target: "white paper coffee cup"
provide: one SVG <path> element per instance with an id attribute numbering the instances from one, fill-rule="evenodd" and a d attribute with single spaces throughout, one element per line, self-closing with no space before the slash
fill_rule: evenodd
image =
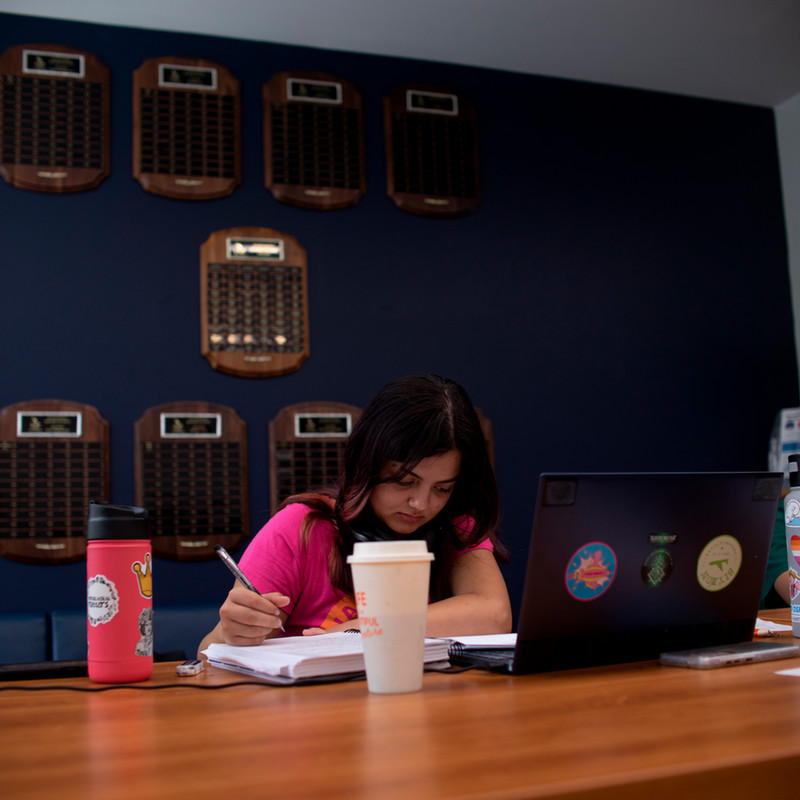
<path id="1" fill-rule="evenodd" d="M 351 566 L 364 650 L 368 690 L 375 693 L 400 693 L 417 691 L 422 688 L 424 643 L 429 592 L 430 564 L 434 557 L 421 539 L 356 543 L 353 554 L 346 559 Z"/>

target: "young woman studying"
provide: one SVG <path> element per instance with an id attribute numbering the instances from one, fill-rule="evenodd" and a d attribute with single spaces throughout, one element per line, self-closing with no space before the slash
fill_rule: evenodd
<path id="1" fill-rule="evenodd" d="M 424 539 L 433 555 L 427 625 L 429 637 L 510 632 L 512 620 L 509 597 L 498 563 L 508 558 L 498 538 L 499 500 L 493 471 L 477 414 L 466 392 L 456 382 L 433 375 L 416 375 L 389 382 L 369 404 L 354 427 L 345 448 L 339 486 L 327 492 L 303 494 L 289 498 L 252 540 L 238 564 L 260 594 L 252 592 L 236 582 L 220 610 L 220 622 L 202 641 L 199 652 L 212 642 L 251 646 L 278 635 L 307 635 L 359 627 L 351 577 L 346 561 L 355 542 L 410 537 Z"/>

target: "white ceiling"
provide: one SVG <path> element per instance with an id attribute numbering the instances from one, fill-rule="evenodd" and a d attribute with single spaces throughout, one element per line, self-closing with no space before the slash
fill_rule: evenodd
<path id="1" fill-rule="evenodd" d="M 171 30 L 348 51 L 438 61 L 639 88 L 773 107 L 800 94 L 800 0 L 67 0 L 0 0 L 0 11 L 152 29 Z"/>

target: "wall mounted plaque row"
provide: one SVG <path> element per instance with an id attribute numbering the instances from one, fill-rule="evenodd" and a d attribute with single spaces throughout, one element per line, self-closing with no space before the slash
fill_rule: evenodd
<path id="1" fill-rule="evenodd" d="M 165 403 L 148 409 L 134 425 L 134 472 L 136 504 L 148 510 L 153 553 L 167 559 L 195 561 L 213 558 L 216 543 L 235 552 L 249 535 L 248 465 L 246 424 L 232 408 L 204 401 Z M 85 558 L 87 509 L 92 500 L 110 501 L 109 426 L 94 407 L 55 399 L 20 402 L 0 410 L 0 556 L 28 563 L 67 563 Z M 317 401 L 285 406 L 268 424 L 268 445 L 271 513 L 289 496 L 336 484 L 345 444 L 362 411 L 359 407 L 339 402 Z M 492 422 L 477 410 L 490 453 L 494 461 Z"/>
<path id="2" fill-rule="evenodd" d="M 66 192 L 94 188 L 109 174 L 109 71 L 95 55 L 61 45 L 20 45 L 9 48 L 0 59 L 0 173 L 11 186 L 42 191 Z M 167 56 L 146 60 L 133 74 L 133 174 L 146 191 L 175 199 L 202 200 L 229 195 L 242 181 L 240 82 L 223 66 L 203 59 Z M 265 186 L 279 202 L 310 209 L 338 209 L 355 205 L 366 192 L 363 98 L 350 82 L 319 71 L 278 72 L 262 87 Z M 394 88 L 384 100 L 384 129 L 388 195 L 400 210 L 432 217 L 454 217 L 472 212 L 480 200 L 477 134 L 474 108 L 465 96 L 439 87 L 405 85 Z"/>
<path id="3" fill-rule="evenodd" d="M 0 554 L 9 559 L 30 563 L 66 563 L 83 559 L 86 553 L 85 533 L 89 502 L 93 500 L 108 501 L 110 497 L 109 426 L 96 409 L 88 405 L 52 399 L 20 402 L 0 409 Z"/>
<path id="4" fill-rule="evenodd" d="M 109 119 L 110 98 L 108 70 L 94 54 L 59 45 L 35 44 L 10 47 L 0 58 L 0 173 L 6 182 L 18 188 L 59 193 L 83 190 L 95 187 L 109 174 L 110 127 Z"/>
<path id="5" fill-rule="evenodd" d="M 148 509 L 153 554 L 177 560 L 201 560 L 214 556 L 214 548 L 218 543 L 230 550 L 237 550 L 249 533 L 246 424 L 231 408 L 204 402 L 166 403 L 149 409 L 135 424 L 135 490 L 136 504 Z"/>
<path id="6" fill-rule="evenodd" d="M 172 57 L 148 59 L 133 74 L 133 174 L 146 191 L 168 197 L 182 199 L 209 199 L 229 195 L 241 181 L 241 153 L 240 90 L 239 83 L 226 68 L 211 61 Z"/>
<path id="7" fill-rule="evenodd" d="M 265 183 L 277 200 L 303 208 L 334 209 L 355 205 L 366 192 L 365 161 L 362 102 L 361 95 L 349 82 L 318 72 L 284 72 L 276 75 L 263 87 Z"/>
<path id="8" fill-rule="evenodd" d="M 167 559 L 197 561 L 214 557 L 214 545 L 219 544 L 235 552 L 249 534 L 248 473 L 246 424 L 231 407 L 195 401 L 162 404 L 148 409 L 134 425 L 135 503 L 148 510 L 153 553 Z M 0 410 L 0 556 L 29 563 L 67 563 L 85 558 L 87 509 L 91 500 L 109 500 L 109 425 L 92 406 L 64 401 L 44 400 L 16 403 Z M 272 507 L 289 495 L 334 483 L 338 477 L 342 450 L 361 409 L 346 404 L 322 401 L 285 407 L 269 424 L 269 458 Z"/>
<path id="9" fill-rule="evenodd" d="M 215 370 L 243 377 L 272 377 L 296 371 L 309 356 L 308 294 L 306 251 L 294 237 L 267 228 L 243 227 L 214 231 L 200 249 L 201 353 Z"/>

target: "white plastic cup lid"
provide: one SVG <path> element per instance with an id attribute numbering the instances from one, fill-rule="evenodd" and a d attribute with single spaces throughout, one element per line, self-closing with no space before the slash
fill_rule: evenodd
<path id="1" fill-rule="evenodd" d="M 391 563 L 401 562 L 430 561 L 434 560 L 434 555 L 428 551 L 426 543 L 422 540 L 390 540 L 392 541 L 359 542 L 355 544 L 353 554 L 346 559 L 349 564 Z"/>

